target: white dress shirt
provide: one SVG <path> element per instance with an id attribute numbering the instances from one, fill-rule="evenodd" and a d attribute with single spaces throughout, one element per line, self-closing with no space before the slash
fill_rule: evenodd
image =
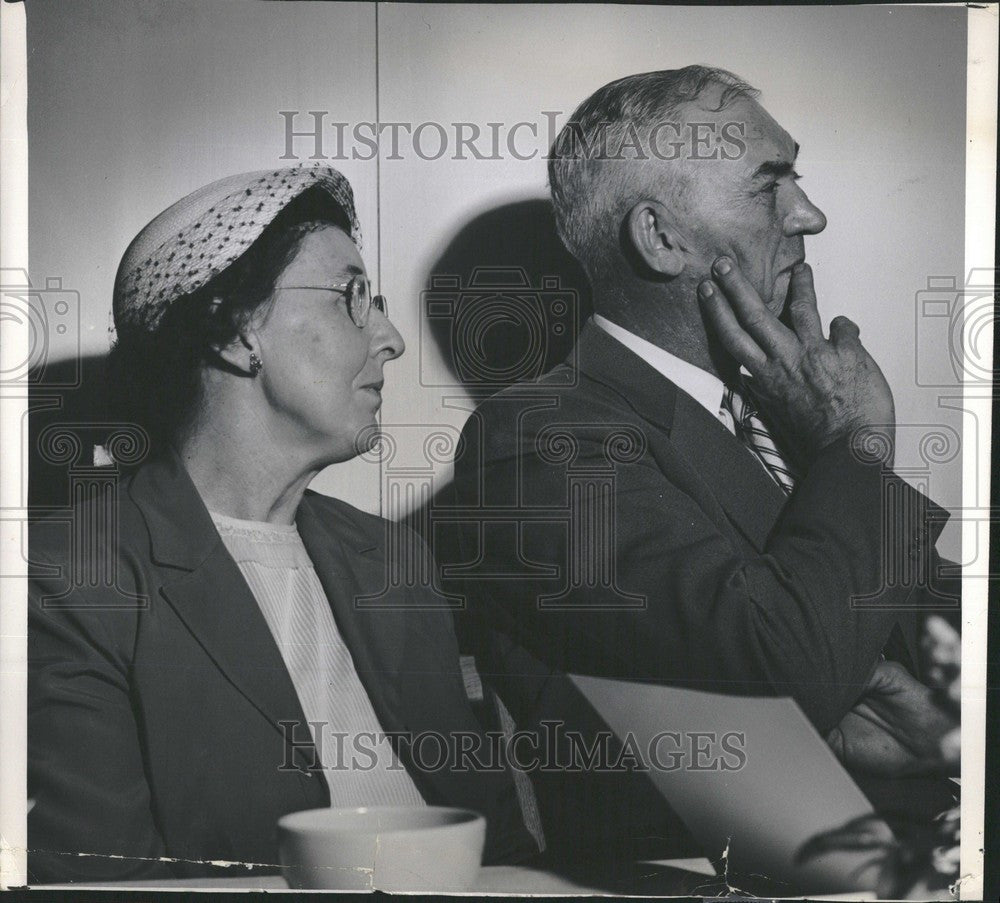
<path id="1" fill-rule="evenodd" d="M 594 323 L 641 358 L 691 397 L 721 422 L 735 436 L 735 426 L 732 415 L 723 405 L 724 384 L 716 375 L 681 359 L 631 332 L 623 327 L 595 313 L 593 317 Z"/>

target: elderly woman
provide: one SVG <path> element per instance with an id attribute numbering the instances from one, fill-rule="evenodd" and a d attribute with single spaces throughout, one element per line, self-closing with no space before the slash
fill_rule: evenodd
<path id="1" fill-rule="evenodd" d="M 69 541 L 65 517 L 36 523 L 31 535 L 29 773 L 29 868 L 32 881 L 189 877 L 219 873 L 225 862 L 275 867 L 275 822 L 286 812 L 324 806 L 448 804 L 476 809 L 488 815 L 487 861 L 516 858 L 532 850 L 506 772 L 423 766 L 406 738 L 476 736 L 480 731 L 465 695 L 449 612 L 430 588 L 388 582 L 386 522 L 306 488 L 321 469 L 359 454 L 374 437 L 386 365 L 405 351 L 381 296 L 373 296 L 358 247 L 359 231 L 350 184 L 335 170 L 321 167 L 235 175 L 198 190 L 156 217 L 132 242 L 119 268 L 113 296 L 117 341 L 110 360 L 111 382 L 129 419 L 147 432 L 153 453 L 117 486 L 117 530 L 104 530 L 107 498 L 81 500 L 72 517 L 86 526 L 87 553 L 113 564 L 113 580 L 83 580 L 81 551 Z"/>

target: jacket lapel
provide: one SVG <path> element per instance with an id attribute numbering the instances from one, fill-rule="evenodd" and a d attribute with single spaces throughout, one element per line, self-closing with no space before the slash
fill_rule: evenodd
<path id="1" fill-rule="evenodd" d="M 479 727 L 470 710 L 464 707 L 464 695 L 456 699 L 440 694 L 441 683 L 425 681 L 420 663 L 407 656 L 408 623 L 413 630 L 412 609 L 397 596 L 408 591 L 404 587 L 390 588 L 386 568 L 388 542 L 367 540 L 358 528 L 324 501 L 321 515 L 311 493 L 307 493 L 297 513 L 297 522 L 302 538 L 332 607 L 340 631 L 381 726 L 386 732 L 409 732 L 412 737 L 427 729 L 475 731 Z M 481 807 L 486 785 L 474 769 L 467 772 L 411 768 L 410 775 L 429 802 Z M 487 782 L 495 793 L 499 783 Z M 406 762 L 406 752 L 397 749 Z M 385 530 L 394 528 L 385 521 Z"/>
<path id="2" fill-rule="evenodd" d="M 402 611 L 364 599 L 378 593 L 388 585 L 383 544 L 366 538 L 358 529 L 330 509 L 321 516 L 317 513 L 311 493 L 307 493 L 297 513 L 296 521 L 304 544 L 332 608 L 339 631 L 350 652 L 356 670 L 385 731 L 401 730 L 403 723 L 399 676 L 406 638 Z"/>
<path id="3" fill-rule="evenodd" d="M 683 391 L 678 390 L 674 424 L 670 438 L 677 451 L 699 474 L 727 515 L 759 552 L 763 552 L 770 534 L 786 501 L 786 496 L 747 447 L 741 443 L 715 418 Z"/>
<path id="4" fill-rule="evenodd" d="M 177 578 L 163 582 L 160 591 L 218 668 L 279 733 L 283 731 L 278 722 L 292 720 L 305 727 L 305 716 L 281 654 L 253 594 L 221 540 L 209 514 L 180 460 L 172 452 L 169 457 L 151 462 L 137 472 L 129 491 L 149 527 L 154 562 L 177 569 Z M 313 754 L 311 744 L 295 748 L 302 767 L 310 766 Z M 309 740 L 308 729 L 295 729 L 295 740 Z"/>
<path id="5" fill-rule="evenodd" d="M 592 322 L 588 322 L 582 331 L 575 352 L 577 365 L 583 373 L 614 390 L 643 419 L 659 428 L 647 435 L 651 452 L 663 469 L 676 470 L 676 459 L 680 459 L 693 475 L 698 498 L 711 500 L 709 514 L 735 525 L 758 551 L 762 551 L 785 502 L 785 495 L 747 448 L 697 402 L 645 361 Z M 673 452 L 668 465 L 668 443 Z"/>

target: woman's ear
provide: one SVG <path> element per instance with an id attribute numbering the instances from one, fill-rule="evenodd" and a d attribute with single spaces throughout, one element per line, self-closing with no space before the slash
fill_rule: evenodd
<path id="1" fill-rule="evenodd" d="M 651 270 L 667 277 L 676 277 L 683 271 L 685 264 L 684 247 L 668 210 L 661 202 L 653 200 L 644 200 L 632 206 L 626 218 L 625 236 L 630 245 L 630 251 Z"/>
<path id="2" fill-rule="evenodd" d="M 210 346 L 212 350 L 218 358 L 234 370 L 247 375 L 255 375 L 252 361 L 255 357 L 259 361 L 259 354 L 253 339 L 241 333 L 229 343 L 225 345 L 214 343 Z"/>

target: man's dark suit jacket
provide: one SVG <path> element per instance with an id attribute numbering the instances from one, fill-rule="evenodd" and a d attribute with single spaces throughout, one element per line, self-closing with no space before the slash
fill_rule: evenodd
<path id="1" fill-rule="evenodd" d="M 458 557 L 444 553 L 446 575 L 461 580 L 470 600 L 466 629 L 480 641 L 499 638 L 503 650 L 491 666 L 510 710 L 528 712 L 546 688 L 528 680 L 525 653 L 552 670 L 665 682 L 726 693 L 792 696 L 821 733 L 835 726 L 856 701 L 890 638 L 914 658 L 915 616 L 908 606 L 940 602 L 913 581 L 879 594 L 874 608 L 851 605 L 881 591 L 886 564 L 925 574 L 935 562 L 933 546 L 944 520 L 942 511 L 897 477 L 853 453 L 846 439 L 824 450 L 787 498 L 747 448 L 697 402 L 593 323 L 586 324 L 571 358 L 535 383 L 512 386 L 482 403 L 463 429 L 464 450 L 456 460 L 455 491 L 462 513 Z M 887 531 L 882 507 L 886 498 L 904 514 Z M 559 718 L 559 706 L 548 702 L 546 715 Z"/>
<path id="2" fill-rule="evenodd" d="M 180 461 L 173 454 L 145 465 L 120 484 L 117 537 L 107 535 L 100 499 L 77 506 L 72 516 L 89 520 L 87 555 L 104 555 L 116 566 L 118 587 L 141 598 L 130 601 L 108 586 L 70 587 L 72 552 L 66 520 L 48 518 L 33 526 L 29 551 L 34 575 L 29 590 L 29 795 L 37 800 L 28 820 L 30 882 L 232 874 L 208 865 L 211 860 L 277 864 L 275 823 L 286 812 L 331 805 L 326 774 L 308 767 L 314 762 L 309 733 L 293 684 L 258 606 Z M 421 587 L 394 586 L 369 609 L 355 605 L 355 596 L 378 593 L 386 583 L 386 522 L 334 499 L 307 492 L 297 513 L 297 525 L 383 730 L 388 732 L 479 731 L 465 696 L 450 612 Z M 469 807 L 488 815 L 487 862 L 518 858 L 535 848 L 522 823 L 512 782 L 506 774 L 414 769 L 403 744 L 399 755 L 428 803 Z M 292 745 L 277 722 L 297 721 Z M 280 771 L 286 761 L 299 767 Z"/>

